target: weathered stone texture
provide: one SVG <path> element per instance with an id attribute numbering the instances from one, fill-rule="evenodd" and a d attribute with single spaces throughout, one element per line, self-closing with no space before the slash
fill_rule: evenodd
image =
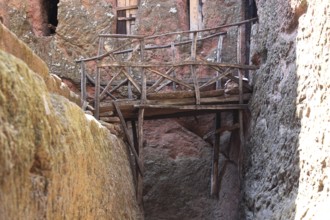
<path id="1" fill-rule="evenodd" d="M 326 202 L 329 202 L 329 139 L 329 126 L 330 110 L 328 93 L 329 85 L 329 38 L 330 34 L 329 21 L 329 2 L 301 1 L 286 1 L 257 1 L 259 19 L 259 23 L 253 26 L 252 60 L 260 62 L 260 68 L 254 75 L 254 94 L 250 104 L 252 115 L 247 148 L 244 190 L 244 213 L 246 219 L 324 219 L 319 210 L 324 209 Z"/>
<path id="2" fill-rule="evenodd" d="M 80 97 L 70 90 L 68 86 L 67 87 L 57 75 L 49 74 L 49 70 L 46 63 L 39 57 L 25 44 L 21 41 L 10 31 L 4 26 L 0 23 L 0 49 L 17 57 L 25 62 L 31 70 L 38 74 L 47 84 L 47 88 L 49 92 L 55 93 L 63 96 L 67 98 L 71 101 L 76 103 L 76 104 L 80 105 Z"/>
<path id="3" fill-rule="evenodd" d="M 138 209 L 135 198 L 135 192 L 129 163 L 125 145 L 92 117 L 84 114 L 79 107 L 62 96 L 49 92 L 46 85 L 41 76 L 35 73 L 24 63 L 10 54 L 0 50 L 0 168 L 0 219 L 7 219 L 138 219 Z"/>
<path id="4" fill-rule="evenodd" d="M 147 139 L 147 143 L 144 149 L 146 170 L 144 178 L 145 185 L 144 189 L 145 215 L 146 220 L 162 219 L 193 220 L 206 219 L 204 220 L 223 219 L 238 219 L 239 197 L 239 184 L 236 164 L 231 162 L 225 169 L 218 200 L 210 197 L 210 181 L 212 150 L 211 145 L 205 141 L 200 136 L 210 129 L 206 126 L 197 126 L 201 121 L 206 122 L 204 125 L 208 125 L 212 124 L 214 118 L 207 116 L 201 116 L 194 118 L 182 118 L 179 120 L 172 119 L 149 121 L 146 122 L 145 131 L 145 136 Z M 225 160 L 221 154 L 220 159 L 221 168 Z M 225 147 L 224 142 L 221 147 Z"/>
<path id="5" fill-rule="evenodd" d="M 44 19 L 44 12 L 42 8 L 40 0 L 13 0 L 9 1 L 5 0 L 0 0 L 0 4 L 6 5 L 6 10 L 0 10 L 0 14 L 4 19 L 4 24 L 22 40 L 30 46 L 48 65 L 51 72 L 65 78 L 69 78 L 78 84 L 80 76 L 75 66 L 74 60 L 83 57 L 96 55 L 98 42 L 98 33 L 106 33 L 113 32 L 115 27 L 113 24 L 114 10 L 113 11 L 114 0 L 106 0 L 102 1 L 90 0 L 79 1 L 67 0 L 61 0 L 58 5 L 58 25 L 56 29 L 56 34 L 49 36 L 45 26 L 49 24 Z"/>

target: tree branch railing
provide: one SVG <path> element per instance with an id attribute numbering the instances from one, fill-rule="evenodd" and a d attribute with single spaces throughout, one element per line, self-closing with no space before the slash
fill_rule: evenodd
<path id="1" fill-rule="evenodd" d="M 91 62 L 96 63 L 96 72 L 95 84 L 96 90 L 94 102 L 96 119 L 99 117 L 99 102 L 109 96 L 113 99 L 117 99 L 115 93 L 118 95 L 120 88 L 126 84 L 129 89 L 128 94 L 132 95 L 134 92 L 136 98 L 140 98 L 143 102 L 149 94 L 158 92 L 172 84 L 174 89 L 179 88 L 195 91 L 196 104 L 200 105 L 200 90 L 205 89 L 223 78 L 229 78 L 235 80 L 239 85 L 239 94 L 242 98 L 243 92 L 243 87 L 250 88 L 248 84 L 243 83 L 242 74 L 243 70 L 255 70 L 259 67 L 243 64 L 239 58 L 237 63 L 229 63 L 213 62 L 203 59 L 197 54 L 200 46 L 199 43 L 217 37 L 222 37 L 226 35 L 226 31 L 220 31 L 225 28 L 237 26 L 240 31 L 242 25 L 255 21 L 255 19 L 251 19 L 240 22 L 201 30 L 191 31 L 182 31 L 155 35 L 151 36 L 135 35 L 99 34 L 99 47 L 97 56 L 75 60 L 80 63 L 81 83 L 81 89 L 82 107 L 87 98 L 86 85 L 86 72 L 87 67 L 86 63 Z M 182 61 L 175 59 L 175 48 L 187 45 L 191 43 L 190 56 Z M 169 49 L 170 61 L 156 62 L 151 60 L 160 60 L 153 58 L 153 51 L 160 49 Z M 199 81 L 203 72 L 208 73 L 210 69 L 216 73 L 203 83 Z M 170 36 L 184 35 L 182 34 L 190 34 L 191 39 L 187 39 L 180 41 L 171 40 Z M 100 87 L 101 76 L 108 75 L 112 76 L 105 87 Z M 120 42 L 119 46 L 114 49 L 110 48 L 114 40 Z M 152 79 L 156 81 L 150 86 L 147 85 L 147 79 Z M 238 31 L 238 38 L 237 42 L 241 42 L 242 32 Z M 199 37 L 197 33 L 204 33 L 211 32 L 213 33 Z M 164 43 L 163 37 L 169 37 L 170 43 Z M 234 77 L 233 73 L 238 73 L 238 78 Z M 184 74 L 188 69 L 190 70 L 190 74 Z M 152 40 L 155 44 L 148 44 Z M 238 52 L 237 57 L 242 57 Z M 105 42 L 105 39 L 113 40 Z M 113 84 L 116 80 L 117 85 Z M 237 50 L 241 50 L 238 46 Z M 240 98 L 240 105 L 242 101 Z"/>

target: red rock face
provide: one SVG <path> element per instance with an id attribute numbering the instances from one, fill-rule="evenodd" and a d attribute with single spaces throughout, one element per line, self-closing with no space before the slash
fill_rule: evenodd
<path id="1" fill-rule="evenodd" d="M 220 200 L 210 198 L 210 178 L 211 168 L 212 148 L 210 144 L 202 139 L 200 135 L 208 132 L 213 126 L 213 118 L 211 115 L 176 119 L 171 119 L 150 121 L 146 121 L 144 130 L 147 143 L 144 149 L 145 160 L 144 195 L 145 219 L 190 219 L 198 220 L 203 219 L 217 219 L 221 218 L 230 219 L 238 219 L 239 184 L 236 164 L 231 162 L 227 164 L 226 169 L 222 171 L 222 177 L 221 189 L 219 194 Z M 235 148 L 229 152 L 231 158 L 238 157 L 235 153 Z M 221 154 L 220 159 L 221 168 L 225 160 Z M 221 148 L 225 148 L 224 144 Z"/>
<path id="2" fill-rule="evenodd" d="M 46 29 L 48 24 L 47 23 L 47 16 L 46 11 L 43 10 L 42 1 L 43 0 L 28 0 L 28 9 L 27 13 L 28 19 L 30 23 L 32 26 L 34 34 L 39 37 L 45 35 Z"/>
<path id="3" fill-rule="evenodd" d="M 7 11 L 8 7 L 7 9 L 8 2 L 6 1 L 0 1 L 0 22 L 6 25 L 7 24 L 7 20 L 8 14 L 7 16 Z"/>

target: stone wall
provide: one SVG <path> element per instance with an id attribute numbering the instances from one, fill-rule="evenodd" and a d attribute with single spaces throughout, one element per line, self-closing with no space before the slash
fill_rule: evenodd
<path id="1" fill-rule="evenodd" d="M 139 212 L 136 201 L 132 175 L 128 158 L 127 148 L 121 140 L 111 133 L 91 116 L 85 115 L 78 106 L 56 92 L 49 89 L 42 75 L 33 72 L 23 60 L 27 60 L 29 64 L 37 63 L 43 66 L 39 59 L 21 43 L 20 45 L 11 45 L 12 47 L 19 46 L 24 49 L 19 55 L 20 59 L 0 49 L 0 147 L 0 219 L 7 219 L 140 219 Z M 7 32 L 5 43 L 14 42 L 18 39 L 10 39 Z M 48 68 L 37 69 L 38 65 L 32 65 L 37 73 Z"/>
<path id="2" fill-rule="evenodd" d="M 259 23 L 253 26 L 252 35 L 252 62 L 260 65 L 260 69 L 253 74 L 254 95 L 250 103 L 251 116 L 246 154 L 244 189 L 244 215 L 244 219 L 326 219 L 325 212 L 325 203 L 329 204 L 329 125 L 329 116 L 330 111 L 328 91 L 330 81 L 329 76 L 330 4 L 326 1 L 319 2 L 313 1 L 286 1 L 257 1 Z"/>

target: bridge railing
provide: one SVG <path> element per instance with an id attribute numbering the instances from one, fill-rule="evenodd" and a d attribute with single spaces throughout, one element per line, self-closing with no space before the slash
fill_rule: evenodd
<path id="1" fill-rule="evenodd" d="M 243 70 L 254 70 L 258 67 L 241 64 L 242 51 L 241 46 L 244 41 L 243 31 L 244 25 L 256 19 L 252 19 L 240 22 L 207 29 L 192 31 L 182 31 L 149 36 L 135 35 L 99 34 L 99 46 L 97 56 L 89 58 L 77 60 L 80 64 L 81 82 L 81 96 L 84 109 L 87 97 L 86 87 L 87 79 L 91 80 L 95 84 L 94 111 L 95 118 L 99 118 L 99 112 L 100 102 L 109 96 L 113 101 L 119 98 L 136 99 L 140 99 L 142 105 L 146 102 L 148 95 L 166 90 L 186 90 L 195 92 L 196 105 L 200 105 L 200 91 L 213 87 L 223 78 L 228 78 L 236 81 L 239 85 L 239 94 L 241 98 L 243 94 L 243 86 L 251 89 L 248 84 L 243 84 Z M 237 63 L 221 63 L 221 50 L 223 37 L 226 35 L 225 28 L 238 26 L 237 53 Z M 218 42 L 216 54 L 212 59 L 202 54 L 204 43 L 209 40 L 214 40 L 217 36 Z M 93 79 L 87 72 L 86 63 L 90 62 L 96 63 L 95 78 Z M 103 81 L 107 81 L 106 85 L 101 85 L 101 77 Z M 112 47 L 117 44 L 117 48 Z M 243 103 L 243 99 L 239 101 Z"/>

